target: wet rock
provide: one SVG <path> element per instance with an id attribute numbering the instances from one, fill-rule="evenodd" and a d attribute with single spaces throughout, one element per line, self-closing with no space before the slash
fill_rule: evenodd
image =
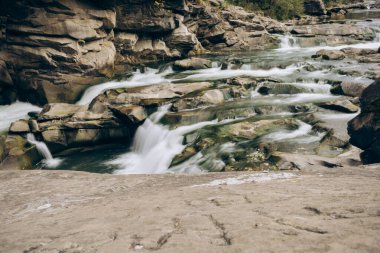
<path id="1" fill-rule="evenodd" d="M 122 105 L 120 106 L 110 106 L 111 111 L 115 114 L 115 116 L 123 120 L 129 121 L 137 125 L 142 123 L 147 117 L 145 110 L 142 106 L 128 105 Z"/>
<path id="2" fill-rule="evenodd" d="M 4 142 L 4 137 L 2 137 L 3 143 L 2 148 L 0 146 L 0 150 L 2 149 L 3 159 L 0 165 L 0 169 L 13 170 L 19 170 L 32 169 L 34 164 L 41 160 L 42 156 L 38 152 L 35 146 L 28 143 L 23 137 L 19 136 L 7 136 Z"/>
<path id="3" fill-rule="evenodd" d="M 355 97 L 360 97 L 363 92 L 369 85 L 364 83 L 354 82 L 349 82 L 345 81 L 340 85 L 343 92 L 343 95 Z"/>
<path id="4" fill-rule="evenodd" d="M 195 70 L 211 68 L 212 64 L 213 63 L 209 60 L 200 58 L 193 58 L 195 57 L 183 60 L 179 60 L 175 61 L 173 65 L 173 69 L 178 71 L 189 70 Z"/>
<path id="5" fill-rule="evenodd" d="M 348 100 L 339 100 L 337 101 L 321 103 L 317 104 L 318 106 L 323 108 L 337 111 L 347 113 L 354 113 L 359 111 L 359 107 L 355 105 L 351 102 Z"/>
<path id="6" fill-rule="evenodd" d="M 57 103 L 53 103 L 45 106 L 41 112 L 38 118 L 39 121 L 55 120 L 59 120 L 71 117 L 72 116 L 76 113 L 81 110 L 83 111 L 86 110 L 86 106 L 74 105 L 75 104 Z"/>
<path id="7" fill-rule="evenodd" d="M 339 138 L 335 135 L 333 130 L 329 130 L 321 140 L 319 146 L 318 144 L 317 152 L 319 155 L 327 157 L 334 157 L 345 152 L 349 147 L 350 146 L 348 141 L 347 140 L 343 140 Z"/>
<path id="8" fill-rule="evenodd" d="M 326 15 L 327 11 L 323 1 L 321 0 L 305 0 L 304 3 L 304 5 L 305 13 L 309 15 L 314 15 L 318 16 L 322 15 Z"/>
<path id="9" fill-rule="evenodd" d="M 316 52 L 316 54 L 311 57 L 316 58 L 322 57 L 322 59 L 327 60 L 341 60 L 345 58 L 346 57 L 344 53 L 338 50 L 327 50 L 323 49 Z"/>
<path id="10" fill-rule="evenodd" d="M 9 129 L 9 133 L 23 133 L 30 132 L 30 129 L 29 124 L 27 120 L 19 120 L 12 123 Z"/>
<path id="11" fill-rule="evenodd" d="M 350 143 L 358 147 L 364 151 L 361 154 L 361 159 L 363 163 L 367 164 L 372 163 L 376 163 L 380 162 L 380 110 L 379 112 L 380 104 L 380 80 L 378 79 L 372 84 L 364 90 L 360 99 L 361 109 L 361 113 L 348 123 L 348 132 L 350 136 Z"/>

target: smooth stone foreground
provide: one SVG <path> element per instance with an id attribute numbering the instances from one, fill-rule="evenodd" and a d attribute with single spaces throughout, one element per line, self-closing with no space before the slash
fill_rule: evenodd
<path id="1" fill-rule="evenodd" d="M 1 252 L 150 252 L 241 252 L 380 252 L 380 171 L 378 165 L 324 169 L 319 166 L 299 172 L 286 172 L 253 174 L 243 173 L 211 173 L 199 175 L 136 175 L 122 176 L 63 171 L 0 171 L 0 238 Z M 246 183 L 228 185 L 240 180 Z"/>

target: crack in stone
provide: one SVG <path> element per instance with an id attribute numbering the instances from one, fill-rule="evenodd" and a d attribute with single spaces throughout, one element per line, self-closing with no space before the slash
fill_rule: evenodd
<path id="1" fill-rule="evenodd" d="M 220 232 L 220 237 L 222 238 L 226 245 L 232 245 L 232 239 L 228 233 L 228 232 L 225 227 L 223 223 L 219 222 L 213 215 L 210 215 L 209 217 L 211 221 L 214 225 Z"/>

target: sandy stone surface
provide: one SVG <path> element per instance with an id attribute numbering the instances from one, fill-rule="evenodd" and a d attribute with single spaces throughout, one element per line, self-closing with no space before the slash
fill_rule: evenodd
<path id="1" fill-rule="evenodd" d="M 344 167 L 272 173 L 223 173 L 196 175 L 142 175 L 116 176 L 64 171 L 0 171 L 0 253 L 21 252 L 174 252 L 213 252 L 217 253 L 232 252 L 380 252 L 380 165 L 371 166 Z"/>

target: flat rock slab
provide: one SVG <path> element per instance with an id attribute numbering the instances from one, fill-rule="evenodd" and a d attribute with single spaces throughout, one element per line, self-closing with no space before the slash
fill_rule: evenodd
<path id="1" fill-rule="evenodd" d="M 210 173 L 198 175 L 136 175 L 122 176 L 63 171 L 0 171 L 0 252 L 174 252 L 351 252 L 380 252 L 380 171 L 378 165 L 311 170 L 299 172 L 253 173 Z"/>

